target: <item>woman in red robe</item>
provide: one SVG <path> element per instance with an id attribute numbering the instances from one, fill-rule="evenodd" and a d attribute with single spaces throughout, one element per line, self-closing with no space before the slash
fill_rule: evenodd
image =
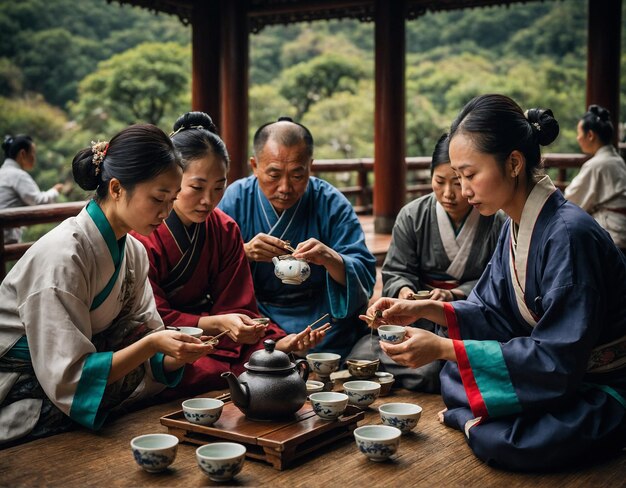
<path id="1" fill-rule="evenodd" d="M 232 219 L 216 207 L 224 192 L 229 159 L 225 145 L 219 137 L 209 116 L 200 112 L 191 112 L 180 117 L 174 126 L 173 143 L 182 154 L 185 167 L 179 195 L 168 218 L 148 237 L 135 235 L 145 246 L 150 262 L 150 278 L 158 310 L 166 326 L 180 327 L 187 326 L 202 328 L 207 335 L 214 336 L 225 331 L 214 352 L 186 367 L 183 379 L 177 387 L 162 394 L 167 398 L 192 395 L 227 387 L 220 374 L 228 370 L 240 375 L 252 352 L 262 348 L 264 339 L 274 339 L 277 343 L 276 348 L 285 352 L 303 351 L 317 344 L 324 336 L 329 324 L 313 330 L 309 327 L 300 333 L 288 335 L 274 323 L 260 324 L 252 319 L 260 317 L 254 293 L 253 282 L 238 226 Z"/>

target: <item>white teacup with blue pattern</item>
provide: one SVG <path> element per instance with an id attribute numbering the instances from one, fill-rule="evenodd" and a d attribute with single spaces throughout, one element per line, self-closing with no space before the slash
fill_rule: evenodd
<path id="1" fill-rule="evenodd" d="M 379 406 L 379 413 L 383 424 L 397 428 L 401 430 L 403 434 L 410 432 L 417 424 L 421 416 L 422 411 L 422 407 L 418 405 L 409 403 L 387 403 Z"/>
<path id="2" fill-rule="evenodd" d="M 226 442 L 220 442 L 201 446 L 196 449 L 196 459 L 199 467 L 212 481 L 226 481 L 230 480 L 241 471 L 244 463 L 246 451 L 246 447 L 238 443 Z"/>
<path id="3" fill-rule="evenodd" d="M 361 408 L 365 408 L 374 402 L 378 397 L 382 386 L 378 382 L 360 380 L 361 381 L 348 381 L 343 384 L 344 391 L 348 395 L 349 403 Z"/>
<path id="4" fill-rule="evenodd" d="M 182 404 L 183 412 L 186 420 L 192 423 L 209 426 L 215 423 L 221 415 L 224 404 L 223 401 L 211 398 L 193 398 L 184 401 Z"/>
<path id="5" fill-rule="evenodd" d="M 176 456 L 179 441 L 177 437 L 169 434 L 147 434 L 133 438 L 130 443 L 132 452 L 135 460 L 140 467 L 149 472 L 157 472 L 164 471 L 174 460 Z"/>
<path id="6" fill-rule="evenodd" d="M 318 392 L 310 395 L 309 398 L 315 413 L 324 420 L 335 420 L 341 416 L 347 407 L 348 401 L 348 396 L 345 394 L 337 392 Z"/>
<path id="7" fill-rule="evenodd" d="M 406 332 L 406 328 L 401 326 L 395 325 L 383 325 L 377 328 L 379 336 L 382 341 L 394 344 L 402 342 L 405 336 Z"/>
<path id="8" fill-rule="evenodd" d="M 363 454 L 373 461 L 384 461 L 397 452 L 398 446 L 400 441 L 401 431 L 395 427 L 376 425 L 367 425 L 359 427 L 354 430 L 354 435 L 357 446 Z"/>

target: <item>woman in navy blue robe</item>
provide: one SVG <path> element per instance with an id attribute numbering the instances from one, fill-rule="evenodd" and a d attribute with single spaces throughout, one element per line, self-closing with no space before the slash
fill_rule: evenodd
<path id="1" fill-rule="evenodd" d="M 547 176 L 539 174 L 540 156 L 539 146 L 551 143 L 558 134 L 558 124 L 549 110 L 532 109 L 525 114 L 513 100 L 500 95 L 484 95 L 469 102 L 451 126 L 450 160 L 460 179 L 464 196 L 485 216 L 502 209 L 510 216 L 503 228 L 496 251 L 479 282 L 466 301 L 445 302 L 380 299 L 367 311 L 370 317 L 378 310 L 385 310 L 378 322 L 409 324 L 417 318 L 427 318 L 448 328 L 449 339 L 419 329 L 407 328 L 407 339 L 399 345 L 381 344 L 386 353 L 398 363 L 414 367 L 439 359 L 448 360 L 441 374 L 442 396 L 447 408 L 440 415 L 441 422 L 465 432 L 469 446 L 479 458 L 492 465 L 518 470 L 553 469 L 620 451 L 626 444 L 626 260 L 609 236 L 588 214 L 565 200 Z"/>

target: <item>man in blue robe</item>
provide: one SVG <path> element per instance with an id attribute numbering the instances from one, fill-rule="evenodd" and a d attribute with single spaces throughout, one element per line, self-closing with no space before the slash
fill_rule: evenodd
<path id="1" fill-rule="evenodd" d="M 313 154 L 313 139 L 307 128 L 286 118 L 282 118 L 277 122 L 266 124 L 258 129 L 254 137 L 254 155 L 250 160 L 254 175 L 235 182 L 227 189 L 219 207 L 239 224 L 245 244 L 245 251 L 251 267 L 259 309 L 289 333 L 301 331 L 308 325 L 328 313 L 332 327 L 326 334 L 326 339 L 313 350 L 338 353 L 345 356 L 359 337 L 365 333 L 364 324 L 358 318 L 359 313 L 366 309 L 375 281 L 375 259 L 366 247 L 363 231 L 351 204 L 339 191 L 327 182 L 310 176 Z M 272 258 L 286 254 L 291 245 L 295 250 L 292 257 L 306 260 L 311 265 L 311 276 L 300 285 L 284 284 L 275 276 Z"/>

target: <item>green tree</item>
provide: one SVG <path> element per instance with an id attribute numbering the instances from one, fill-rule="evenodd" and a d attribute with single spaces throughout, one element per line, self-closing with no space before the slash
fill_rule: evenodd
<path id="1" fill-rule="evenodd" d="M 311 131 L 315 140 L 315 157 L 319 159 L 354 158 L 371 157 L 373 153 L 373 138 L 374 104 L 373 83 L 370 79 L 360 82 L 355 93 L 341 91 L 317 103 L 307 112 L 302 121 Z"/>
<path id="2" fill-rule="evenodd" d="M 166 117 L 171 119 L 189 108 L 190 64 L 190 49 L 174 43 L 146 43 L 114 56 L 108 60 L 101 62 L 95 72 L 87 76 L 79 85 L 79 98 L 77 103 L 71 103 L 71 111 L 82 126 L 91 129 L 94 133 L 103 134 L 118 129 L 122 126 L 139 122 L 145 122 L 157 125 L 163 122 L 169 127 L 170 120 L 163 121 Z"/>
<path id="3" fill-rule="evenodd" d="M 23 91 L 23 74 L 19 67 L 14 64 L 7 58 L 0 58 L 0 96 L 8 97 L 19 96 Z"/>
<path id="4" fill-rule="evenodd" d="M 296 109 L 296 118 L 300 120 L 313 104 L 325 98 L 329 98 L 338 91 L 348 91 L 353 93 L 356 88 L 356 82 L 364 76 L 364 70 L 357 62 L 334 54 L 327 54 L 316 57 L 307 62 L 300 63 L 282 72 L 282 82 L 280 88 L 281 95 L 289 101 Z"/>
<path id="5" fill-rule="evenodd" d="M 295 117 L 295 109 L 291 106 L 287 100 L 282 97 L 275 85 L 268 84 L 256 85 L 251 87 L 249 93 L 249 134 L 250 148 L 252 148 L 253 135 L 260 126 L 266 123 L 274 121 L 281 116 L 286 116 Z"/>

